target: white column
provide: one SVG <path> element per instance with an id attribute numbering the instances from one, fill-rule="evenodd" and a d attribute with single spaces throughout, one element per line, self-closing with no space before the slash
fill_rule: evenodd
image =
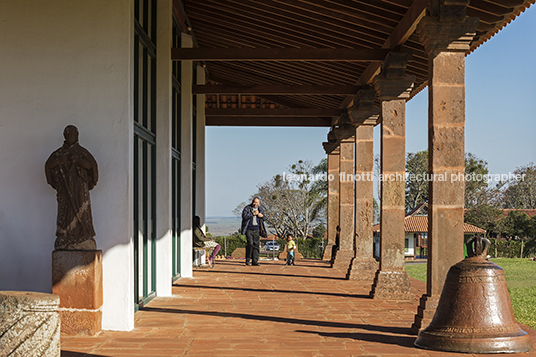
<path id="1" fill-rule="evenodd" d="M 181 109 L 181 240 L 181 277 L 192 277 L 192 227 L 193 223 L 192 200 L 192 191 L 193 187 L 192 180 L 193 158 L 192 142 L 193 134 L 193 127 L 192 123 L 193 119 L 192 91 L 193 69 L 193 65 L 192 61 L 181 61 L 182 72 L 181 87 L 181 98 L 182 102 Z M 190 49 L 193 45 L 192 37 L 186 34 L 182 34 L 182 47 Z"/>
<path id="2" fill-rule="evenodd" d="M 156 96 L 157 103 L 156 108 L 156 171 L 156 197 L 157 207 L 156 222 L 157 226 L 156 257 L 156 291 L 158 296 L 172 296 L 172 291 L 172 208 L 171 181 L 172 177 L 171 166 L 171 150 L 172 146 L 171 135 L 172 91 L 171 77 L 172 65 L 171 57 L 172 37 L 172 0 L 159 0 L 157 6 L 157 43 Z"/>
<path id="3" fill-rule="evenodd" d="M 206 163 L 205 153 L 205 95 L 197 94 L 197 136 L 196 140 L 197 144 L 196 153 L 196 182 L 196 213 L 201 219 L 203 229 L 205 229 L 206 211 L 206 194 L 205 189 L 206 185 L 205 180 L 205 161 Z M 198 66 L 197 69 L 197 84 L 205 84 L 205 77 L 206 75 L 204 67 Z"/>

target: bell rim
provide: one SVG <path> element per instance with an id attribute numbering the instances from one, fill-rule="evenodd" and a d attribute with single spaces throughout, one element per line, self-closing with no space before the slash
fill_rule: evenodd
<path id="1" fill-rule="evenodd" d="M 413 346 L 424 349 L 449 352 L 489 354 L 500 353 L 519 353 L 528 352 L 533 350 L 533 346 L 529 336 L 521 327 L 519 332 L 501 336 L 494 336 L 490 335 L 486 336 L 478 337 L 466 335 L 438 335 L 429 333 L 424 330 L 420 332 Z M 444 342 L 442 347 L 437 346 L 438 341 Z"/>

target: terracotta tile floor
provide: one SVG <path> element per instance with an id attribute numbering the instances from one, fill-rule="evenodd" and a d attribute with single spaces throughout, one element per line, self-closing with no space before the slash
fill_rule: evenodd
<path id="1" fill-rule="evenodd" d="M 425 288 L 424 283 L 413 281 L 415 300 L 410 302 L 386 301 L 375 301 L 368 298 L 370 286 L 344 280 L 345 273 L 329 268 L 326 262 L 310 260 L 298 261 L 297 266 L 284 266 L 282 262 L 262 261 L 260 267 L 245 266 L 242 261 L 218 261 L 214 268 L 202 268 L 194 270 L 194 278 L 180 278 L 173 288 L 174 297 L 156 298 L 144 309 L 136 313 L 135 329 L 130 332 L 103 331 L 97 337 L 62 337 L 62 357 L 118 356 L 369 356 L 465 356 L 469 355 L 422 350 L 412 346 L 416 336 L 410 334 L 418 299 Z M 530 330 L 532 341 L 536 344 L 536 331 Z M 536 352 L 517 354 L 536 356 Z"/>

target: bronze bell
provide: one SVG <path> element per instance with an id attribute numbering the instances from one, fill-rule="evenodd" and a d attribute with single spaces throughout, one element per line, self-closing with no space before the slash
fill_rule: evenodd
<path id="1" fill-rule="evenodd" d="M 415 346 L 427 349 L 467 353 L 514 353 L 532 350 L 532 344 L 527 333 L 520 328 L 515 319 L 503 270 L 497 265 L 487 260 L 487 256 L 490 243 L 488 239 L 480 237 L 472 237 L 467 243 L 468 257 L 450 268 L 438 304 L 435 314 L 429 326 L 419 333 Z"/>

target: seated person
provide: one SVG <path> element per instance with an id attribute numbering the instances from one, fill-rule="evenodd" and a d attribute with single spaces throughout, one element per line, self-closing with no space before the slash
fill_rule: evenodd
<path id="1" fill-rule="evenodd" d="M 213 253 L 211 255 L 208 259 L 210 267 L 214 265 L 213 264 L 214 258 L 220 250 L 221 246 L 216 242 L 210 238 L 206 237 L 204 233 L 201 228 L 201 222 L 199 216 L 195 216 L 193 221 L 194 226 L 193 243 L 194 247 L 202 248 L 206 248 L 213 249 Z"/>

